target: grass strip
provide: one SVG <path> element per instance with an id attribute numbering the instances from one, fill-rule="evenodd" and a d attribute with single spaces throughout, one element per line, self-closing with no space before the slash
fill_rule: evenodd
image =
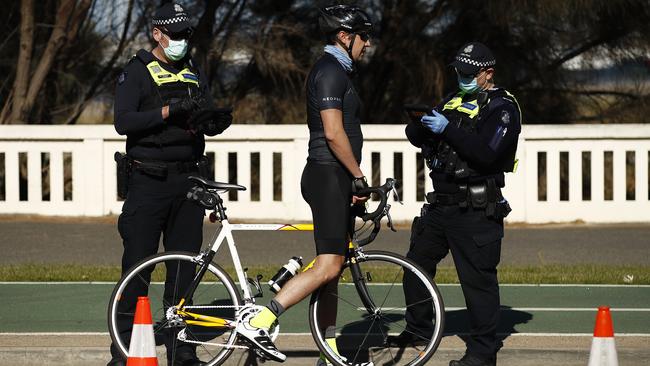
<path id="1" fill-rule="evenodd" d="M 650 284 L 650 266 L 617 266 L 593 264 L 579 264 L 575 265 L 504 266 L 499 266 L 499 279 L 501 283 L 520 284 L 631 284 Z M 8 282 L 29 281 L 39 282 L 54 281 L 68 282 L 73 281 L 117 281 L 120 277 L 120 268 L 116 266 L 96 266 L 72 264 L 21 264 L 17 265 L 0 265 L 0 281 Z M 367 272 L 371 272 L 373 282 L 392 282 L 395 277 L 395 271 L 385 267 L 363 268 Z M 436 283 L 458 283 L 455 267 L 443 266 L 438 268 L 436 279 Z M 279 266 L 250 266 L 248 272 L 250 277 L 261 273 L 263 282 L 268 281 L 276 272 Z M 156 281 L 162 281 L 164 277 L 164 271 L 157 268 L 151 277 Z M 235 278 L 234 269 L 226 267 L 227 271 Z M 349 276 L 344 275 L 343 282 L 349 281 Z"/>

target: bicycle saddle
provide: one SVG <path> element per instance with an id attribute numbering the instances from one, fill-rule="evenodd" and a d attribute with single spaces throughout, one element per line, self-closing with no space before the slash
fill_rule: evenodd
<path id="1" fill-rule="evenodd" d="M 247 189 L 244 186 L 235 184 L 218 182 L 206 179 L 196 176 L 189 176 L 188 179 L 203 186 L 207 188 L 219 190 L 233 190 L 244 191 Z"/>

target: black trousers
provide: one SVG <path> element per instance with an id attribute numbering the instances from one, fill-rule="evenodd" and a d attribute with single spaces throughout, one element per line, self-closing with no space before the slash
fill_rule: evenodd
<path id="1" fill-rule="evenodd" d="M 150 176 L 136 170 L 132 173 L 129 183 L 129 192 L 118 221 L 118 229 L 123 241 L 124 251 L 122 259 L 122 274 L 126 273 L 133 265 L 145 258 L 158 252 L 161 234 L 163 238 L 163 246 L 166 251 L 182 250 L 199 253 L 202 243 L 202 229 L 205 211 L 195 203 L 187 200 L 186 194 L 193 184 L 186 177 L 196 173 L 176 174 L 172 172 L 165 178 Z M 147 296 L 147 284 L 141 281 L 132 281 L 133 285 L 126 288 L 117 308 L 121 315 L 118 319 L 119 327 L 123 332 L 123 339 L 129 340 L 138 296 Z M 179 283 L 175 283 L 174 278 L 168 277 L 165 283 L 164 299 L 167 304 L 177 303 L 184 290 L 192 280 L 195 268 L 181 268 L 179 270 Z M 177 346 L 177 353 L 183 348 L 191 352 L 196 348 L 187 344 Z M 119 357 L 119 352 L 112 344 L 111 352 L 114 357 Z M 167 274 L 176 274 L 176 268 L 167 268 Z"/>
<path id="2" fill-rule="evenodd" d="M 407 257 L 413 260 L 434 277 L 437 265 L 450 251 L 454 261 L 469 314 L 470 326 L 470 335 L 467 341 L 467 352 L 482 358 L 489 358 L 495 356 L 501 344 L 496 340 L 496 331 L 499 314 L 500 300 L 496 266 L 500 260 L 501 242 L 503 235 L 503 222 L 487 218 L 484 211 L 470 208 L 461 209 L 456 205 L 446 205 L 429 206 L 428 212 L 422 216 L 415 218 L 412 227 L 410 248 Z M 406 274 L 403 283 L 405 296 L 407 304 L 416 304 L 408 307 L 406 317 L 408 330 L 423 337 L 430 337 L 433 331 L 432 314 L 430 304 L 416 305 L 423 300 L 424 291 L 416 285 L 420 281 L 410 281 Z"/>

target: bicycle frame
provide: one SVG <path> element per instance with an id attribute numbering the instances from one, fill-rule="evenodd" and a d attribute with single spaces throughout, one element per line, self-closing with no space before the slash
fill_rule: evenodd
<path id="1" fill-rule="evenodd" d="M 232 233 L 234 231 L 313 231 L 313 224 L 232 224 L 226 219 L 221 220 L 222 227 L 214 241 L 209 245 L 209 249 L 199 254 L 199 258 L 203 261 L 203 263 L 186 292 L 176 307 L 176 314 L 186 318 L 185 320 L 188 325 L 194 325 L 208 327 L 235 327 L 234 322 L 226 319 L 198 314 L 185 310 L 183 306 L 187 299 L 191 299 L 201 279 L 207 270 L 209 265 L 214 257 L 225 241 L 228 247 L 240 287 L 243 293 L 243 300 L 244 304 L 252 304 L 255 302 L 251 291 L 246 272 L 245 272 L 240 259 Z M 313 266 L 314 260 L 303 269 L 304 272 Z"/>
<path id="2" fill-rule="evenodd" d="M 313 224 L 232 224 L 225 219 L 221 221 L 222 227 L 218 235 L 209 247 L 209 250 L 205 251 L 199 255 L 202 259 L 203 263 L 185 294 L 176 307 L 176 314 L 184 317 L 186 324 L 207 327 L 235 327 L 234 322 L 226 319 L 198 314 L 185 310 L 184 305 L 186 300 L 191 298 L 206 270 L 214 257 L 225 241 L 228 247 L 240 287 L 243 293 L 243 304 L 254 304 L 254 300 L 248 279 L 241 262 L 232 233 L 234 231 L 313 231 Z M 366 286 L 365 279 L 359 268 L 358 264 L 352 255 L 350 264 L 354 284 L 368 313 L 372 314 L 376 310 L 376 306 L 369 296 Z M 303 268 L 302 273 L 308 270 L 316 263 L 314 259 Z M 356 246 L 350 240 L 349 251 L 353 252 Z"/>

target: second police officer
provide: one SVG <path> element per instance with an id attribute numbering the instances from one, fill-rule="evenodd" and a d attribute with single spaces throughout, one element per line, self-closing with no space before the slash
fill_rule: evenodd
<path id="1" fill-rule="evenodd" d="M 517 101 L 508 91 L 495 86 L 494 78 L 496 61 L 490 49 L 479 42 L 471 42 L 460 49 L 451 65 L 457 74 L 458 90 L 447 97 L 419 122 L 410 122 L 405 131 L 410 142 L 421 149 L 431 171 L 434 191 L 427 194 L 427 201 L 418 217 L 413 222 L 410 247 L 407 256 L 435 277 L 437 264 L 451 251 L 469 314 L 470 328 L 466 353 L 462 359 L 449 362 L 451 366 L 481 366 L 496 365 L 496 355 L 500 347 L 496 334 L 500 303 L 497 268 L 500 259 L 501 243 L 504 232 L 503 219 L 511 209 L 500 191 L 505 184 L 504 173 L 515 170 L 515 156 L 521 125 L 521 114 Z M 413 286 L 405 275 L 404 288 L 407 304 L 411 304 L 407 313 L 407 330 L 398 336 L 389 337 L 388 341 L 397 345 L 416 343 L 421 339 L 431 337 L 433 329 L 431 307 L 417 305 L 423 292 Z"/>
<path id="2" fill-rule="evenodd" d="M 152 35 L 157 45 L 151 52 L 141 48 L 126 66 L 118 78 L 115 99 L 115 127 L 118 133 L 127 136 L 126 155 L 117 154 L 120 196 L 126 197 L 118 223 L 118 229 L 123 240 L 122 273 L 139 261 L 157 252 L 161 235 L 165 250 L 199 251 L 201 247 L 204 209 L 197 204 L 186 199 L 186 194 L 191 185 L 188 175 L 206 174 L 204 152 L 206 135 L 212 136 L 222 132 L 230 125 L 232 118 L 228 110 L 214 109 L 207 81 L 187 51 L 192 29 L 187 13 L 179 4 L 167 3 L 155 12 L 152 23 Z M 156 341 L 166 345 L 169 366 L 188 366 L 203 365 L 196 356 L 196 346 L 176 341 L 174 334 Z M 143 283 L 142 288 L 128 287 L 118 305 L 121 315 L 119 330 L 127 340 L 130 336 L 137 297 L 145 295 L 147 286 Z M 172 304 L 179 300 L 170 299 L 175 288 L 178 294 L 192 279 L 193 269 L 179 268 L 179 272 L 185 272 L 179 281 L 165 281 L 165 300 Z M 127 363 L 112 344 L 110 366 L 119 366 Z"/>

